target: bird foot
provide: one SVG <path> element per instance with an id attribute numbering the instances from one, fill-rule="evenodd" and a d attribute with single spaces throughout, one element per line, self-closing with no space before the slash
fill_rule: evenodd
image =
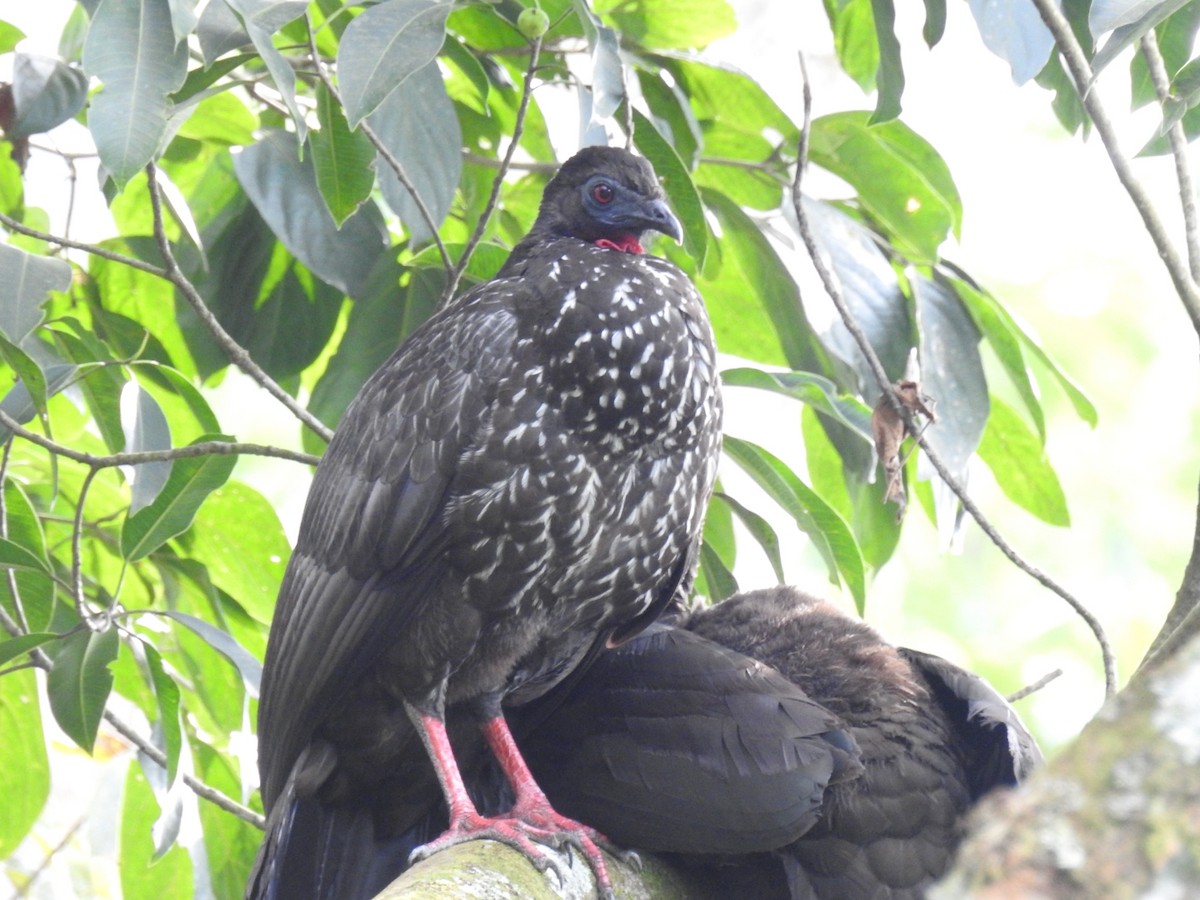
<path id="1" fill-rule="evenodd" d="M 629 864 L 640 868 L 640 860 L 635 853 L 621 851 L 595 830 L 560 815 L 552 810 L 536 808 L 524 811 L 515 809 L 505 817 L 469 816 L 452 823 L 447 831 L 432 841 L 415 849 L 409 857 L 412 863 L 423 860 L 444 849 L 476 839 L 491 840 L 504 844 L 520 852 L 542 873 L 552 868 L 561 885 L 566 883 L 568 870 L 561 860 L 544 852 L 538 845 L 558 850 L 565 846 L 579 849 L 593 872 L 601 900 L 613 900 L 615 895 L 602 851 L 606 850 Z"/>

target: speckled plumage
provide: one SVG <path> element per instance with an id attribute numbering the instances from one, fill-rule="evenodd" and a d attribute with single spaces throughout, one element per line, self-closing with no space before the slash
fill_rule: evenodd
<path id="1" fill-rule="evenodd" d="M 537 223 L 496 276 L 435 313 L 368 381 L 346 412 L 314 479 L 296 547 L 283 582 L 266 658 L 259 720 L 261 788 L 268 812 L 293 788 L 330 804 L 364 802 L 414 744 L 404 707 L 439 715 L 464 703 L 483 717 L 543 693 L 609 637 L 635 632 L 690 583 L 720 441 L 720 405 L 711 332 L 701 299 L 687 278 L 668 261 L 595 243 L 606 240 L 641 250 L 637 239 L 647 228 L 678 232 L 648 164 L 623 151 L 592 147 L 566 163 L 547 189 Z M 596 223 L 586 193 L 599 172 L 639 202 L 637 217 Z"/>

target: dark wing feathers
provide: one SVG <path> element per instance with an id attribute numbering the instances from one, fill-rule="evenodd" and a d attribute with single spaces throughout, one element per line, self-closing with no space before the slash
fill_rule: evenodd
<path id="1" fill-rule="evenodd" d="M 692 853 L 745 853 L 772 849 L 793 840 L 816 820 L 826 785 L 858 773 L 855 744 L 835 716 L 808 700 L 804 693 L 770 668 L 695 635 L 666 626 L 654 626 L 618 649 L 601 654 L 550 717 L 521 746 L 538 780 L 560 811 L 570 816 L 586 810 L 588 822 L 622 844 L 651 850 Z M 538 702 L 513 714 L 539 716 Z"/>
<path id="2" fill-rule="evenodd" d="M 494 282 L 456 302 L 453 315 L 435 315 L 371 378 L 347 411 L 312 485 L 299 540 L 282 585 L 263 677 L 264 686 L 259 725 L 263 797 L 268 809 L 281 791 L 294 761 L 311 735 L 303 730 L 326 719 L 341 695 L 383 650 L 388 635 L 401 628 L 440 579 L 443 555 L 431 552 L 445 537 L 439 525 L 456 460 L 473 436 L 499 370 L 510 362 L 516 322 L 507 304 L 512 285 Z"/>
<path id="3" fill-rule="evenodd" d="M 972 800 L 977 799 L 993 787 L 1019 784 L 1042 760 L 1040 749 L 1014 709 L 1005 698 L 981 678 L 935 655 L 899 647 L 898 652 L 921 673 L 957 731 L 966 757 L 965 764 Z"/>

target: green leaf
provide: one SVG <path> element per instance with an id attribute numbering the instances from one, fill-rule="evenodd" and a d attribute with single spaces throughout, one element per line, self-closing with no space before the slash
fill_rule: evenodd
<path id="1" fill-rule="evenodd" d="M 317 113 L 321 128 L 309 137 L 318 187 L 339 229 L 345 221 L 369 196 L 375 182 L 374 161 L 374 149 L 369 139 L 362 132 L 351 132 L 340 107 L 322 83 L 317 87 Z"/>
<path id="2" fill-rule="evenodd" d="M 779 584 L 785 584 L 785 578 L 778 535 L 768 521 L 739 502 L 728 494 L 718 493 L 713 497 L 728 507 L 747 529 L 765 553 L 773 569 Z"/>
<path id="3" fill-rule="evenodd" d="M 814 546 L 826 562 L 831 582 L 845 584 L 861 610 L 865 603 L 865 569 L 861 552 L 847 524 L 835 510 L 797 477 L 785 463 L 762 448 L 748 441 L 725 435 L 723 447 L 725 453 L 738 464 L 794 519 L 801 530 L 811 538 Z"/>
<path id="4" fill-rule="evenodd" d="M 701 62 L 690 57 L 658 55 L 650 59 L 668 70 L 690 100 L 696 117 L 699 121 L 718 120 L 728 127 L 759 135 L 775 134 L 775 139 L 790 148 L 794 147 L 799 136 L 799 129 L 758 82 L 740 71 Z"/>
<path id="5" fill-rule="evenodd" d="M 87 120 L 104 168 L 121 187 L 157 155 L 173 108 L 169 96 L 180 88 L 186 76 L 187 45 L 176 42 L 169 7 L 160 0 L 103 0 L 95 13 L 84 48 L 83 63 L 86 73 L 104 83 L 100 91 L 92 97 Z"/>
<path id="6" fill-rule="evenodd" d="M 1065 527 L 1071 523 L 1065 496 L 1058 478 L 1045 453 L 1040 438 L 1030 430 L 1010 406 L 993 396 L 992 408 L 978 453 L 991 470 L 1003 492 L 1016 504 L 1049 524 Z"/>
<path id="7" fill-rule="evenodd" d="M 937 259 L 939 246 L 952 234 L 958 236 L 961 227 L 962 209 L 960 197 L 947 166 L 931 145 L 898 120 L 873 125 L 866 112 L 843 112 L 821 117 L 813 121 L 810 154 L 813 162 L 832 172 L 853 186 L 863 207 L 886 231 L 901 251 L 917 262 L 931 262 Z"/>
<path id="8" fill-rule="evenodd" d="M 923 37 L 927 45 L 931 48 L 941 41 L 945 30 L 947 9 L 945 0 L 925 0 L 926 18 L 923 30 Z"/>
<path id="9" fill-rule="evenodd" d="M 297 141 L 304 142 L 307 130 L 305 114 L 297 103 L 295 93 L 295 73 L 290 63 L 273 44 L 272 35 L 303 14 L 308 5 L 307 0 L 224 0 L 241 17 L 247 34 L 258 52 L 285 104 L 295 125 Z M 219 3 L 209 3 L 209 8 L 223 5 Z"/>
<path id="10" fill-rule="evenodd" d="M 879 54 L 879 66 L 875 81 L 878 92 L 876 109 L 870 120 L 871 124 L 880 124 L 895 120 L 901 112 L 901 98 L 905 82 L 900 52 L 900 45 L 895 33 L 895 10 L 893 0 L 872 0 L 872 8 Z"/>
<path id="11" fill-rule="evenodd" d="M 646 48 L 679 49 L 701 49 L 713 41 L 733 33 L 737 27 L 737 19 L 733 9 L 726 0 L 620 0 L 597 0 L 593 5 L 595 12 L 611 21 L 624 40 L 633 41 Z"/>
<path id="12" fill-rule="evenodd" d="M 0 357 L 12 370 L 26 390 L 36 411 L 42 414 L 45 410 L 47 397 L 47 387 L 46 378 L 40 366 L 25 350 L 0 336 Z"/>
<path id="13" fill-rule="evenodd" d="M 434 60 L 445 39 L 446 21 L 452 5 L 434 0 L 389 0 L 364 11 L 348 25 L 340 42 L 337 62 L 340 90 L 349 123 L 354 128 L 411 75 Z"/>
<path id="14" fill-rule="evenodd" d="M 825 7 L 833 33 L 835 50 L 841 67 L 864 91 L 874 90 L 880 63 L 879 43 L 876 34 L 871 0 L 843 0 L 837 3 L 826 3 Z"/>
<path id="15" fill-rule="evenodd" d="M 13 121 L 5 130 L 6 137 L 11 140 L 49 131 L 77 114 L 87 100 L 87 77 L 79 70 L 56 58 L 22 53 L 16 53 L 13 60 L 12 83 Z"/>
<path id="16" fill-rule="evenodd" d="M 8 22 L 0 20 L 0 53 L 7 53 L 13 50 L 26 36 L 20 29 Z"/>
<path id="17" fill-rule="evenodd" d="M 156 848 L 153 833 L 159 807 L 154 793 L 141 766 L 131 763 L 126 780 L 120 822 L 120 848 L 118 861 L 121 878 L 121 893 L 124 900 L 161 900 L 168 897 L 188 897 L 194 894 L 194 878 L 191 862 L 186 849 L 179 844 L 160 854 Z"/>
<path id="18" fill-rule="evenodd" d="M 723 383 L 727 386 L 747 387 L 774 392 L 801 401 L 841 422 L 871 444 L 874 440 L 870 408 L 855 398 L 839 392 L 835 384 L 824 377 L 806 372 L 786 372 L 776 373 L 750 368 L 737 368 L 723 371 L 721 375 Z"/>
<path id="19" fill-rule="evenodd" d="M 127 379 L 121 366 L 97 364 L 112 361 L 113 355 L 107 346 L 88 328 L 72 316 L 66 316 L 57 320 L 71 331 L 56 327 L 51 332 L 57 349 L 65 358 L 79 367 L 79 378 L 74 383 L 80 390 L 94 421 L 110 452 L 120 452 L 125 446 L 120 414 L 120 393 Z"/>
<path id="20" fill-rule="evenodd" d="M 31 671 L 11 672 L 0 679 L 0 756 L 5 762 L 0 768 L 0 796 L 4 797 L 4 815 L 0 817 L 0 858 L 9 859 L 38 819 L 48 797 L 50 783 L 49 766 L 38 699 L 39 691 L 35 673 Z"/>
<path id="21" fill-rule="evenodd" d="M 6 244 L 0 244 L 0 332 L 13 343 L 19 343 L 38 326 L 43 316 L 42 307 L 51 291 L 65 292 L 70 286 L 72 275 L 71 265 L 61 259 L 37 256 Z"/>
<path id="22" fill-rule="evenodd" d="M 262 495 L 242 483 L 230 482 L 213 492 L 197 513 L 189 557 L 206 565 L 212 583 L 235 599 L 250 615 L 263 624 L 269 623 L 290 550 L 288 541 L 274 509 Z"/>
<path id="23" fill-rule="evenodd" d="M 101 717 L 112 686 L 113 678 L 108 666 L 116 659 L 120 645 L 116 629 L 111 627 L 99 632 L 83 627 L 65 638 L 52 654 L 54 666 L 46 677 L 50 706 L 56 721 L 66 734 L 88 753 L 92 751 Z"/>
<path id="24" fill-rule="evenodd" d="M 386 231 L 374 206 L 365 206 L 347 219 L 340 229 L 334 222 L 318 189 L 311 158 L 298 159 L 294 138 L 285 132 L 273 131 L 259 142 L 235 155 L 234 167 L 239 181 L 259 212 L 283 244 L 316 275 L 350 296 L 360 296 L 365 289 L 367 274 L 385 246 Z"/>
<path id="25" fill-rule="evenodd" d="M 58 640 L 62 636 L 52 632 L 38 632 L 26 634 L 0 641 L 0 667 L 6 666 L 13 660 L 23 657 L 34 649 L 52 641 Z M 1 685 L 4 678 L 0 678 Z"/>
<path id="26" fill-rule="evenodd" d="M 1110 37 L 1096 53 L 1092 62 L 1093 71 L 1097 74 L 1122 52 L 1162 21 L 1188 5 L 1189 0 L 1160 0 L 1156 2 L 1141 2 L 1133 3 L 1096 1 L 1089 10 L 1089 29 L 1094 37 L 1098 38 L 1110 29 L 1115 27 Z M 1107 10 L 1112 10 L 1113 14 L 1109 15 Z"/>
<path id="27" fill-rule="evenodd" d="M 257 58 L 255 53 L 242 53 L 217 61 L 206 67 L 200 67 L 189 71 L 182 86 L 171 98 L 175 104 L 180 105 L 194 96 L 206 90 L 220 79 L 234 70 Z M 229 8 L 222 3 L 217 3 L 215 6 Z"/>
<path id="28" fill-rule="evenodd" d="M 40 555 L 24 546 L 6 538 L 0 538 L 0 568 L 9 569 L 13 568 L 28 569 L 49 573 L 51 570 L 46 560 Z"/>
<path id="29" fill-rule="evenodd" d="M 635 128 L 633 137 L 636 148 L 651 162 L 661 182 L 673 209 L 683 225 L 685 250 L 695 259 L 697 271 L 703 271 L 708 241 L 708 227 L 700 197 L 685 166 L 674 149 L 640 111 L 633 109 Z"/>
<path id="30" fill-rule="evenodd" d="M 955 293 L 943 283 L 916 275 L 910 279 L 919 331 L 921 389 L 936 400 L 938 419 L 926 432 L 926 437 L 951 472 L 961 480 L 965 478 L 969 461 L 983 433 L 989 410 L 988 386 L 978 348 L 980 333 Z"/>
<path id="31" fill-rule="evenodd" d="M 714 602 L 728 598 L 738 592 L 738 584 L 732 573 L 712 547 L 706 542 L 701 545 L 700 556 L 700 572 L 703 578 L 703 589 Z"/>
<path id="32" fill-rule="evenodd" d="M 11 478 L 4 482 L 4 490 L 9 540 L 18 545 L 41 560 L 47 560 L 46 543 L 41 521 L 24 488 Z M 32 631 L 49 632 L 56 628 L 55 619 L 56 606 L 54 584 L 49 575 L 41 571 L 46 565 L 37 568 L 17 568 L 14 572 L 23 612 Z M 18 618 L 8 579 L 0 579 L 0 597 L 6 610 L 14 619 Z"/>
<path id="33" fill-rule="evenodd" d="M 259 123 L 258 117 L 250 111 L 241 99 L 231 91 L 220 90 L 213 94 L 197 99 L 194 109 L 179 126 L 177 133 L 180 137 L 227 146 L 244 146 L 254 142 Z M 209 202 L 211 197 L 200 197 L 201 202 Z"/>
<path id="34" fill-rule="evenodd" d="M 228 633 L 194 616 L 182 612 L 168 610 L 163 613 L 191 630 L 213 649 L 222 655 L 237 669 L 247 693 L 258 698 L 263 665 Z"/>
<path id="35" fill-rule="evenodd" d="M 370 115 L 368 121 L 392 156 L 401 164 L 432 218 L 434 226 L 440 226 L 451 206 L 462 172 L 462 136 L 457 118 L 436 63 L 431 63 L 415 72 L 385 98 Z M 432 233 L 410 192 L 402 185 L 389 162 L 380 154 L 374 163 L 383 197 L 404 225 L 413 246 L 431 239 Z"/>
<path id="36" fill-rule="evenodd" d="M 951 279 L 951 283 L 1008 375 L 1034 422 L 1041 440 L 1045 441 L 1045 415 L 1023 353 L 1021 340 L 1009 325 L 1012 320 L 1005 315 L 994 298 L 961 279 Z"/>
<path id="37" fill-rule="evenodd" d="M 130 452 L 143 452 L 169 450 L 172 446 L 172 435 L 165 416 L 155 399 L 135 382 L 129 382 L 124 390 L 123 403 L 129 410 L 129 415 L 125 423 L 126 430 L 125 443 Z M 142 463 L 131 467 L 132 487 L 129 514 L 134 515 L 147 506 L 157 497 L 167 482 L 172 468 L 171 461 L 157 461 Z"/>
<path id="38" fill-rule="evenodd" d="M 1016 83 L 1020 85 L 1035 77 L 1045 66 L 1053 51 L 1054 39 L 1032 3 L 993 3 L 974 0 L 969 4 L 984 44 L 992 52 L 1009 63 Z"/>
<path id="39" fill-rule="evenodd" d="M 236 457 L 231 454 L 223 454 L 176 459 L 166 485 L 150 505 L 127 518 L 121 533 L 121 551 L 123 556 L 131 562 L 143 558 L 171 538 L 188 529 L 200 505 L 212 491 L 224 484 L 236 463 Z M 212 435 L 203 438 L 207 440 L 233 440 L 225 435 Z"/>
<path id="40" fill-rule="evenodd" d="M 178 686 L 165 669 L 162 657 L 152 645 L 145 643 L 141 646 L 145 654 L 146 665 L 158 709 L 157 727 L 161 735 L 161 748 L 164 752 L 167 762 L 167 785 L 174 784 L 182 745 L 182 732 L 180 718 L 180 691 Z"/>
<path id="41" fill-rule="evenodd" d="M 23 380 L 16 383 L 0 403 L 0 409 L 21 424 L 29 422 L 37 413 L 38 407 L 27 383 Z M 62 364 L 46 365 L 44 370 L 45 380 L 44 397 L 50 397 L 62 390 L 74 377 L 77 371 L 77 366 Z M 0 443 L 12 435 L 6 427 L 0 425 Z"/>
<path id="42" fill-rule="evenodd" d="M 713 241 L 709 262 L 703 277 L 696 279 L 697 286 L 705 298 L 719 346 L 725 352 L 770 365 L 787 365 L 794 369 L 820 370 L 824 354 L 804 314 L 797 287 L 787 268 L 754 220 L 725 195 L 706 189 L 702 195 L 708 208 L 716 217 L 723 235 L 721 241 Z"/>
<path id="43" fill-rule="evenodd" d="M 263 838 L 261 830 L 241 818 L 228 813 L 211 803 L 200 803 L 198 806 L 213 897 L 219 900 L 241 900 L 244 894 L 247 876 Z M 192 744 L 197 775 L 204 783 L 217 789 L 229 796 L 238 796 L 243 788 L 241 773 L 235 770 L 228 757 L 217 752 L 210 745 L 194 738 Z"/>

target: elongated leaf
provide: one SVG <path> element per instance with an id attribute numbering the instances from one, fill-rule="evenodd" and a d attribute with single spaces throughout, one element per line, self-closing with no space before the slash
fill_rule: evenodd
<path id="1" fill-rule="evenodd" d="M 1106 27 L 1118 25 L 1109 38 L 1096 54 L 1093 61 L 1093 69 L 1097 74 L 1122 52 L 1159 23 L 1187 5 L 1188 0 L 1149 0 L 1145 2 L 1123 3 L 1118 0 L 1113 3 L 1101 3 L 1101 16 L 1089 15 L 1089 25 L 1094 36 L 1098 38 Z"/>
<path id="2" fill-rule="evenodd" d="M 19 28 L 6 21 L 0 21 L 0 53 L 7 53 L 13 50 L 26 36 Z"/>
<path id="3" fill-rule="evenodd" d="M 129 381 L 122 393 L 122 415 L 126 446 L 132 452 L 169 450 L 172 446 L 171 431 L 162 410 L 152 395 L 140 387 L 136 381 Z M 144 463 L 130 467 L 132 483 L 130 515 L 134 515 L 147 506 L 156 498 L 167 482 L 172 468 L 172 463 L 168 461 Z"/>
<path id="4" fill-rule="evenodd" d="M 64 732 L 89 754 L 93 747 L 100 720 L 114 680 L 109 666 L 117 657 L 120 643 L 116 629 L 111 627 L 99 632 L 84 627 L 64 639 L 53 654 L 54 665 L 46 678 L 50 706 L 57 722 Z"/>
<path id="5" fill-rule="evenodd" d="M 213 896 L 219 900 L 241 900 L 245 890 L 246 875 L 262 840 L 262 832 L 256 827 L 237 816 L 231 815 L 212 803 L 199 803 L 199 814 L 203 829 L 204 844 Z M 197 774 L 203 782 L 231 796 L 238 796 L 243 787 L 241 773 L 237 771 L 227 755 L 216 752 L 209 744 L 197 739 L 191 742 Z"/>
<path id="6" fill-rule="evenodd" d="M 339 85 L 348 120 L 352 128 L 373 111 L 410 76 L 434 60 L 445 38 L 446 20 L 452 5 L 436 0 L 389 0 L 367 10 L 353 20 L 343 33 L 338 52 Z"/>
<path id="7" fill-rule="evenodd" d="M 812 540 L 814 546 L 825 560 L 832 584 L 844 583 L 861 611 L 865 604 L 865 569 L 861 553 L 848 525 L 836 511 L 792 472 L 785 463 L 762 448 L 750 442 L 726 434 L 723 446 L 725 453 L 738 464 L 795 520 L 797 524 Z"/>
<path id="8" fill-rule="evenodd" d="M 335 222 L 339 228 L 370 194 L 375 182 L 374 149 L 365 135 L 360 132 L 351 132 L 340 107 L 321 83 L 317 90 L 319 131 L 309 135 L 318 187 Z"/>
<path id="9" fill-rule="evenodd" d="M 235 156 L 234 167 L 239 181 L 259 212 L 283 244 L 316 275 L 350 296 L 360 296 L 365 289 L 367 276 L 385 245 L 386 233 L 378 211 L 367 205 L 348 218 L 340 229 L 335 225 L 318 188 L 311 158 L 299 160 L 293 136 L 275 130 L 254 146 L 246 148 Z"/>
<path id="10" fill-rule="evenodd" d="M 213 63 L 230 50 L 239 49 L 252 43 L 241 21 L 228 3 L 217 0 L 206 5 L 198 21 L 196 32 L 205 66 L 214 69 Z"/>
<path id="11" fill-rule="evenodd" d="M 1011 407 L 993 396 L 991 413 L 978 450 L 980 458 L 988 465 L 1002 490 L 1013 502 L 1049 524 L 1065 527 L 1071 523 L 1066 498 L 1056 474 L 1046 455 L 1039 437 L 1030 430 Z"/>
<path id="12" fill-rule="evenodd" d="M 104 0 L 97 9 L 83 49 L 84 71 L 104 84 L 91 101 L 87 120 L 103 165 L 120 187 L 137 174 L 158 154 L 172 108 L 169 96 L 180 88 L 186 76 L 187 45 L 176 41 L 168 5 L 158 0 Z"/>
<path id="13" fill-rule="evenodd" d="M 0 357 L 13 371 L 17 376 L 20 384 L 24 386 L 35 409 L 39 412 L 45 412 L 47 396 L 47 387 L 46 378 L 40 365 L 23 349 L 0 336 Z M 31 340 L 25 343 L 31 348 L 38 345 Z"/>
<path id="14" fill-rule="evenodd" d="M 145 654 L 146 664 L 158 709 L 159 717 L 156 723 L 156 731 L 161 738 L 161 746 L 167 761 L 167 773 L 166 783 L 170 785 L 174 784 L 179 762 L 182 743 L 182 733 L 180 719 L 180 691 L 178 686 L 165 669 L 162 657 L 154 647 L 145 643 L 142 648 Z"/>
<path id="15" fill-rule="evenodd" d="M 6 244 L 0 244 L 0 332 L 14 344 L 18 344 L 37 327 L 42 318 L 42 305 L 46 302 L 50 291 L 66 291 L 71 284 L 71 266 L 61 259 L 37 256 Z"/>
<path id="16" fill-rule="evenodd" d="M 714 602 L 728 598 L 739 591 L 738 584 L 733 574 L 710 544 L 706 542 L 701 545 L 700 558 L 700 572 L 703 577 L 703 588 Z"/>
<path id="17" fill-rule="evenodd" d="M 276 597 L 290 551 L 288 541 L 274 509 L 264 497 L 249 487 L 234 481 L 216 490 L 198 512 L 195 521 L 194 539 L 191 545 L 191 558 L 203 563 L 213 584 L 234 598 L 250 615 L 263 624 L 270 623 Z"/>
<path id="18" fill-rule="evenodd" d="M 83 72 L 56 58 L 22 53 L 16 53 L 13 62 L 12 98 L 14 109 L 14 117 L 11 125 L 6 128 L 6 136 L 10 140 L 48 131 L 76 115 L 87 100 L 87 78 Z"/>
<path id="19" fill-rule="evenodd" d="M 0 677 L 0 758 L 5 762 L 0 768 L 0 796 L 4 797 L 4 813 L 0 818 L 0 858 L 8 859 L 22 842 L 43 809 L 49 793 L 49 766 L 38 699 L 39 688 L 33 671 L 19 671 Z"/>
<path id="20" fill-rule="evenodd" d="M 241 17 L 248 35 L 262 59 L 290 113 L 296 128 L 296 139 L 304 142 L 307 130 L 305 115 L 296 102 L 295 87 L 295 74 L 289 62 L 273 44 L 272 35 L 288 23 L 302 15 L 308 4 L 305 0 L 225 0 Z"/>
<path id="21" fill-rule="evenodd" d="M 727 506 L 749 531 L 766 555 L 773 569 L 779 584 L 785 584 L 785 578 L 778 535 L 768 521 L 739 502 L 728 494 L 716 493 L 714 498 Z"/>
<path id="22" fill-rule="evenodd" d="M 234 665 L 241 677 L 247 692 L 251 697 L 258 698 L 261 680 L 262 664 L 228 633 L 194 616 L 181 612 L 168 610 L 163 613 L 191 630 Z"/>
<path id="23" fill-rule="evenodd" d="M 895 33 L 895 9 L 893 0 L 871 0 L 879 54 L 879 66 L 874 83 L 878 92 L 876 109 L 870 120 L 872 124 L 890 122 L 899 116 L 901 109 L 901 98 L 905 82 L 900 53 L 900 45 Z"/>
<path id="24" fill-rule="evenodd" d="M 431 215 L 435 227 L 440 225 L 449 210 L 461 177 L 462 163 L 462 136 L 454 107 L 448 96 L 437 63 L 431 63 L 416 71 L 382 101 L 369 117 L 369 122 L 389 151 L 401 165 Z M 410 192 L 401 183 L 390 164 L 381 154 L 374 164 L 384 198 L 403 223 L 413 245 L 418 245 L 432 238 L 432 232 Z"/>
<path id="25" fill-rule="evenodd" d="M 174 846 L 164 854 L 159 853 L 153 839 L 153 831 L 159 809 L 154 792 L 141 765 L 131 765 L 127 774 L 121 816 L 119 867 L 121 878 L 121 896 L 127 900 L 162 900 L 169 897 L 193 897 L 194 877 L 188 853 L 183 846 Z"/>
<path id="26" fill-rule="evenodd" d="M 0 538 L 0 568 L 16 568 L 29 569 L 49 573 L 50 567 L 46 560 L 26 547 L 6 538 Z"/>
<path id="27" fill-rule="evenodd" d="M 207 496 L 227 480 L 236 462 L 236 457 L 230 454 L 221 454 L 186 458 L 175 460 L 168 481 L 151 504 L 125 520 L 121 535 L 121 553 L 128 561 L 137 561 L 152 552 L 168 540 L 183 532 L 190 526 L 198 508 Z M 210 435 L 206 440 L 232 440 L 224 435 Z"/>
<path id="28" fill-rule="evenodd" d="M 1038 74 L 1046 64 L 1054 47 L 1054 40 L 1032 2 L 993 3 L 988 0 L 970 0 L 969 4 L 985 46 L 992 52 L 1010 64 L 1014 81 L 1020 86 Z"/>
<path id="29" fill-rule="evenodd" d="M 703 271 L 707 248 L 709 231 L 700 197 L 684 164 L 674 149 L 641 112 L 635 109 L 633 115 L 635 125 L 634 143 L 637 148 L 653 165 L 674 211 L 683 226 L 684 236 L 683 245 L 696 262 L 697 271 Z"/>
<path id="30" fill-rule="evenodd" d="M 634 4 L 618 0 L 599 0 L 593 4 L 596 12 L 612 20 L 624 39 L 631 40 L 650 48 L 701 49 L 713 41 L 733 33 L 737 26 L 737 20 L 733 9 L 726 0 L 656 0 Z"/>
<path id="31" fill-rule="evenodd" d="M 0 409 L 21 424 L 28 422 L 36 415 L 38 408 L 28 386 L 24 381 L 19 381 L 0 402 Z M 45 382 L 45 396 L 49 397 L 61 390 L 72 380 L 78 370 L 76 366 L 66 364 L 48 365 L 44 368 Z M 7 440 L 11 434 L 6 427 L 0 426 L 0 441 Z"/>
<path id="32" fill-rule="evenodd" d="M 824 377 L 805 372 L 770 372 L 749 368 L 738 368 L 722 371 L 722 380 L 725 385 L 757 388 L 789 396 L 835 418 L 870 442 L 874 440 L 871 424 L 871 410 L 860 401 L 838 391 L 836 385 Z"/>
<path id="33" fill-rule="evenodd" d="M 0 667 L 4 667 L 11 661 L 24 656 L 35 648 L 60 638 L 59 634 L 48 632 L 38 632 L 36 633 L 26 634 L 0 641 Z"/>
<path id="34" fill-rule="evenodd" d="M 962 216 L 961 200 L 947 166 L 931 145 L 901 122 L 897 121 L 875 124 L 862 112 L 843 112 L 820 117 L 812 123 L 811 160 L 854 186 L 863 207 L 888 233 L 901 250 L 917 261 L 929 262 L 937 259 L 938 248 L 949 235 L 959 235 Z"/>

